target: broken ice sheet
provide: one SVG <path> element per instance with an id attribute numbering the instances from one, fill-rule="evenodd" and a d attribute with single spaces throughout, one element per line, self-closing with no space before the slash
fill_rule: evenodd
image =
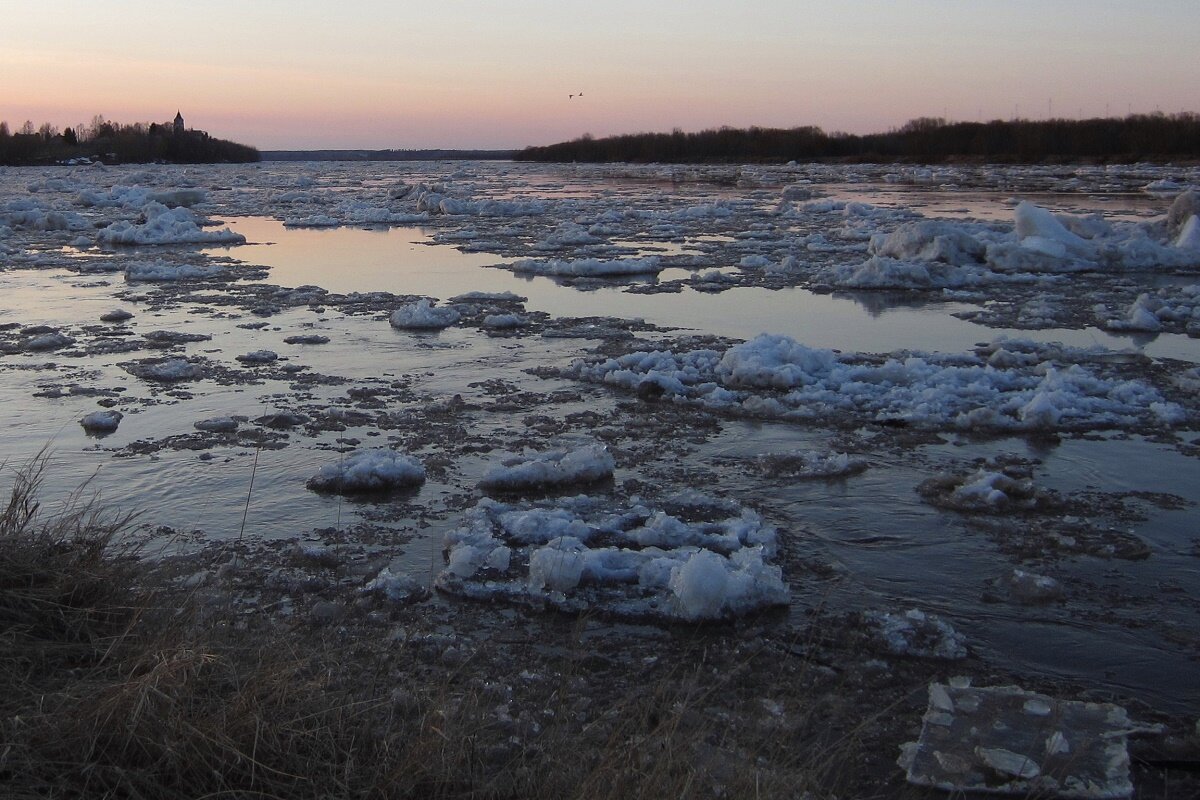
<path id="1" fill-rule="evenodd" d="M 974 687 L 933 683 L 929 687 L 929 702 L 919 740 L 903 745 L 899 765 L 906 769 L 908 782 L 953 791 L 973 791 L 1021 795 L 1043 794 L 1065 798 L 1124 798 L 1132 796 L 1126 735 L 1137 730 L 1122 707 L 1111 704 L 1059 700 L 1015 687 Z"/>

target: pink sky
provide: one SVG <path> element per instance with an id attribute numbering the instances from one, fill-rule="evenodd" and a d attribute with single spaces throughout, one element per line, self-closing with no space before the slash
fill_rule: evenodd
<path id="1" fill-rule="evenodd" d="M 1200 34 L 1192 3 L 1163 0 L 1140 8 L 1114 0 L 843 2 L 629 2 L 445 2 L 421 6 L 350 0 L 337 6 L 303 0 L 189 4 L 117 0 L 106 4 L 2 2 L 0 118 L 16 129 L 27 119 L 62 127 L 88 121 L 97 113 L 121 122 L 169 120 L 180 109 L 191 126 L 264 148 L 505 148 L 559 141 L 580 135 L 747 125 L 819 127 L 860 133 L 888 129 L 920 115 L 970 120 L 1013 117 L 1078 116 L 1200 109 L 1200 84 L 1194 77 Z"/>

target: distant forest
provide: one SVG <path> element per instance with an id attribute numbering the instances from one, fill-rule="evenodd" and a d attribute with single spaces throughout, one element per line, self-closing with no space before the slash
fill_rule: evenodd
<path id="1" fill-rule="evenodd" d="M 266 161 L 415 161 L 438 160 L 507 160 L 513 158 L 514 150 L 456 150 L 452 149 L 386 150 L 314 150 L 262 151 L 262 158 Z"/>
<path id="2" fill-rule="evenodd" d="M 1022 163 L 1091 161 L 1112 162 L 1200 158 L 1200 115 L 1195 113 L 1155 114 L 1116 118 L 991 121 L 982 123 L 948 122 L 941 118 L 919 118 L 886 133 L 862 135 L 839 133 L 827 134 L 818 127 L 737 129 L 726 127 L 698 132 L 642 133 L 596 139 L 589 135 L 568 142 L 525 149 L 514 154 L 516 160 L 537 161 L 702 163 L 816 161 L 937 163 L 951 161 Z"/>
<path id="3" fill-rule="evenodd" d="M 186 130 L 177 133 L 171 123 L 137 123 L 126 125 L 105 120 L 102 116 L 95 116 L 91 124 L 65 128 L 61 131 L 47 122 L 36 129 L 32 122 L 27 122 L 14 134 L 6 122 L 0 122 L 0 165 L 14 166 L 59 164 L 82 159 L 107 163 L 243 163 L 260 161 L 260 153 L 253 147 L 212 137 L 204 131 Z"/>

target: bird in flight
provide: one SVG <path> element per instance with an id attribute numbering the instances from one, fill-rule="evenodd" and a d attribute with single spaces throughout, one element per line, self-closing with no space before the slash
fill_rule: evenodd
<path id="1" fill-rule="evenodd" d="M 584 93 L 580 92 L 577 94 L 570 94 L 568 99 L 572 99 L 577 96 L 582 98 L 583 94 Z"/>

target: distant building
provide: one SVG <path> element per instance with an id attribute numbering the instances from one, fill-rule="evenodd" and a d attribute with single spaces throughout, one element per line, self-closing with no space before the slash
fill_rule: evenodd
<path id="1" fill-rule="evenodd" d="M 184 119 L 178 110 L 173 122 L 174 134 L 183 134 L 185 129 Z"/>

